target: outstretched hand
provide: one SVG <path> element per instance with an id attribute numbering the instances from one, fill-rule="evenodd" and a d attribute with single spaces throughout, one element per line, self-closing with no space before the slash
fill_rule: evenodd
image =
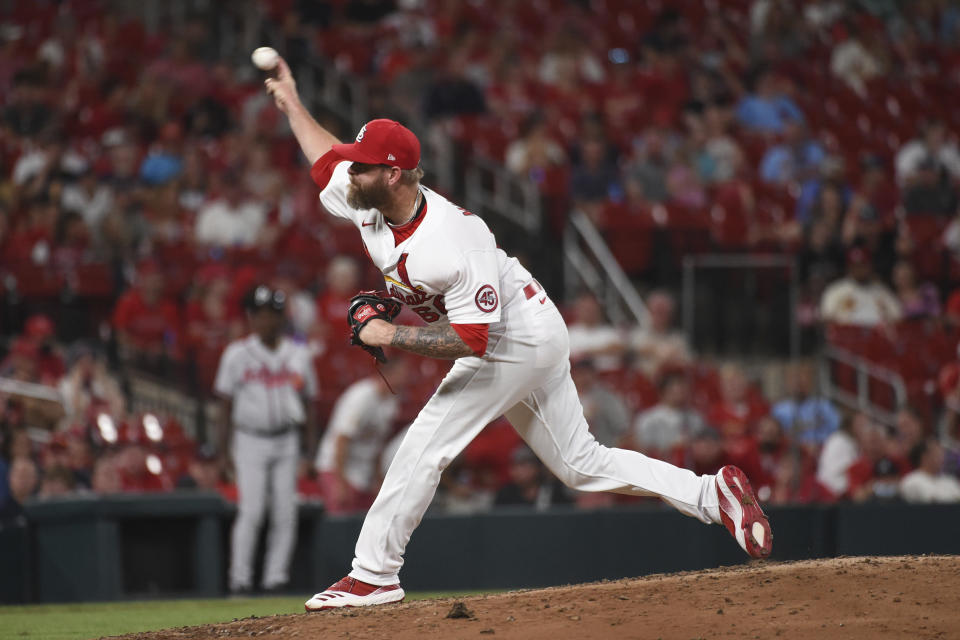
<path id="1" fill-rule="evenodd" d="M 295 81 L 289 67 L 283 58 L 279 57 L 276 69 L 276 76 L 265 80 L 266 91 L 274 98 L 277 108 L 285 114 L 289 114 L 289 109 L 299 101 Z"/>

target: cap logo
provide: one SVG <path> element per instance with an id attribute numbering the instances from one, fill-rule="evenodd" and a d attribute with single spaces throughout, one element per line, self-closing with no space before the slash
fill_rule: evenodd
<path id="1" fill-rule="evenodd" d="M 363 125 L 356 137 L 356 142 L 361 142 L 365 134 L 366 130 L 366 125 Z"/>
<path id="2" fill-rule="evenodd" d="M 390 161 L 395 161 L 396 159 L 396 157 L 392 153 L 387 155 L 387 159 Z"/>

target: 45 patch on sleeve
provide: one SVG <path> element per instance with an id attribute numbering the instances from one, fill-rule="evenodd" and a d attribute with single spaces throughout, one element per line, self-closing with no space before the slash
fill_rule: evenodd
<path id="1" fill-rule="evenodd" d="M 496 310 L 499 302 L 497 294 L 494 288 L 490 284 L 485 284 L 479 288 L 475 296 L 475 302 L 477 307 L 482 311 L 486 313 L 490 313 Z"/>

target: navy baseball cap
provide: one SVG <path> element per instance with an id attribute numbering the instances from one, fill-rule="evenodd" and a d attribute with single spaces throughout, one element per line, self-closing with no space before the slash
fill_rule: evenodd
<path id="1" fill-rule="evenodd" d="M 245 307 L 252 311 L 264 308 L 267 308 L 277 312 L 284 312 L 286 304 L 286 296 L 284 292 L 280 290 L 274 290 L 265 285 L 259 285 L 248 292 L 245 302 Z"/>

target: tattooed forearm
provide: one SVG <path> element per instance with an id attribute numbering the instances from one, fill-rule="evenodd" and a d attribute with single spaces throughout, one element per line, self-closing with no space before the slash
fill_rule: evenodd
<path id="1" fill-rule="evenodd" d="M 455 359 L 465 356 L 473 355 L 471 348 L 463 342 L 461 338 L 451 326 L 421 327 L 398 325 L 391 342 L 392 346 L 421 355 L 441 359 Z"/>

